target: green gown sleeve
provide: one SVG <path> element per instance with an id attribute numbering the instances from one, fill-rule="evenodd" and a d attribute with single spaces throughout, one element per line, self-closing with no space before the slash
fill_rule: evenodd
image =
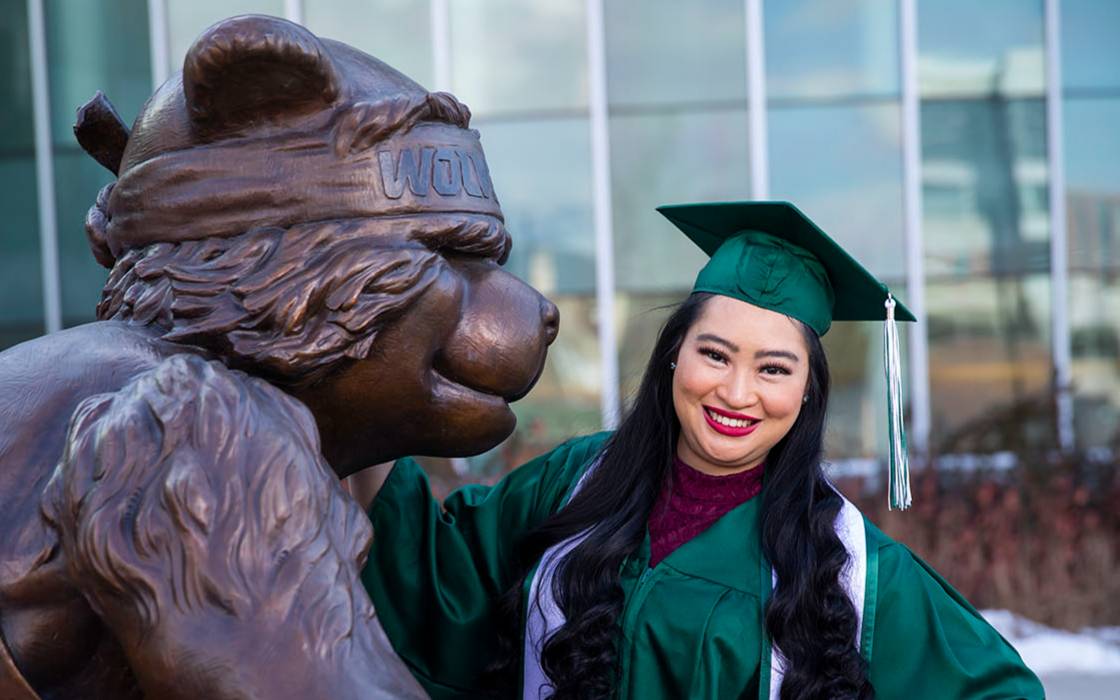
<path id="1" fill-rule="evenodd" d="M 450 494 L 442 506 L 432 497 L 427 476 L 411 458 L 397 461 L 370 509 L 375 537 L 362 578 L 393 647 L 433 699 L 477 696 L 479 677 L 497 655 L 496 626 L 496 599 L 517 581 L 513 553 L 518 538 L 539 524 L 560 506 L 569 488 L 603 444 L 606 433 L 572 440 L 516 469 L 494 486 L 470 485 Z"/>
<path id="2" fill-rule="evenodd" d="M 892 542 L 879 548 L 878 591 L 870 669 L 870 680 L 879 698 L 992 700 L 1016 698 L 1043 699 L 1044 692 L 1039 680 L 1023 663 L 1019 655 L 969 603 L 930 567 L 901 544 Z"/>

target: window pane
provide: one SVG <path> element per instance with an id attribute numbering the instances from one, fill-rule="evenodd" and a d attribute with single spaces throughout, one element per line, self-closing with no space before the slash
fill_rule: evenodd
<path id="1" fill-rule="evenodd" d="M 872 102 L 862 106 L 772 108 L 769 114 L 771 189 L 774 198 L 791 200 L 905 301 L 905 260 L 901 197 L 901 161 L 898 105 Z M 886 444 L 882 330 L 879 324 L 835 323 L 824 339 L 832 369 L 832 390 L 827 448 L 830 458 L 876 457 Z"/>
<path id="2" fill-rule="evenodd" d="M 81 324 L 92 320 L 107 273 L 94 259 L 84 234 L 84 219 L 100 188 L 113 180 L 113 176 L 79 148 L 73 135 L 74 110 L 101 89 L 118 110 L 126 124 L 130 125 L 151 91 L 150 57 L 148 39 L 147 4 L 145 0 L 113 0 L 100 4 L 76 4 L 54 0 L 46 4 L 49 79 L 51 90 L 52 125 L 63 321 L 66 326 Z"/>
<path id="3" fill-rule="evenodd" d="M 1055 446 L 1049 330 L 1050 316 L 1050 280 L 1047 274 L 1006 273 L 995 276 L 948 276 L 927 278 L 928 323 L 932 417 L 932 446 L 935 452 L 992 452 L 1005 449 L 1044 450 Z"/>
<path id="4" fill-rule="evenodd" d="M 1009 447 L 1044 447 L 1053 439 L 1050 381 L 1052 369 L 1049 348 L 1049 226 L 1045 192 L 1048 184 L 1044 152 L 1044 113 L 1041 101 L 1010 102 L 990 101 L 927 101 L 922 108 L 923 154 L 924 219 L 934 447 L 949 451 L 990 451 Z"/>
<path id="5" fill-rule="evenodd" d="M 610 119 L 612 162 L 614 251 L 617 289 L 624 291 L 688 291 L 705 257 L 702 252 L 654 210 L 656 206 L 668 203 L 745 199 L 749 196 L 746 124 L 746 110 L 735 108 L 719 111 L 616 116 Z"/>
<path id="6" fill-rule="evenodd" d="M 284 0 L 166 0 L 167 5 L 170 63 L 171 74 L 181 71 L 186 52 L 203 30 L 220 20 L 242 14 L 264 14 L 282 17 L 284 13 Z"/>
<path id="7" fill-rule="evenodd" d="M 430 89 L 434 78 L 430 40 L 430 3 L 411 0 L 304 0 L 304 24 L 318 36 L 337 40 L 353 46 L 380 59 Z"/>
<path id="8" fill-rule="evenodd" d="M 887 404 L 882 325 L 878 323 L 854 322 L 836 322 L 822 340 L 829 363 L 831 386 L 825 447 L 826 457 L 830 459 L 875 458 L 885 459 L 887 455 Z M 903 359 L 902 375 L 906 378 L 907 339 L 906 324 L 900 324 L 901 355 Z M 905 292 L 904 282 L 888 279 L 883 280 L 891 289 Z M 903 380 L 903 406 L 908 405 L 908 381 Z"/>
<path id="9" fill-rule="evenodd" d="M 904 238 L 902 216 L 900 117 L 898 105 L 873 103 L 863 106 L 772 108 L 769 113 L 771 191 L 774 198 L 791 200 L 842 245 L 868 269 L 882 278 L 905 279 Z"/>
<path id="10" fill-rule="evenodd" d="M 566 0 L 546 0 L 530 3 L 519 0 L 476 0 L 472 2 L 451 2 L 451 75 L 453 92 L 479 115 L 501 111 L 574 110 L 587 109 L 587 92 L 586 30 L 583 3 Z"/>
<path id="11" fill-rule="evenodd" d="M 601 375 L 595 301 L 594 240 L 591 207 L 589 126 L 586 119 L 560 119 L 519 122 L 477 123 L 495 185 L 515 246 L 506 267 L 556 303 L 560 310 L 561 332 L 550 350 L 541 379 L 526 398 L 512 405 L 519 418 L 517 434 L 512 440 L 517 452 L 539 452 L 570 436 L 599 430 Z"/>
<path id="12" fill-rule="evenodd" d="M 1045 105 L 1041 97 L 1044 85 L 1042 1 L 998 0 L 981 3 L 947 0 L 919 3 L 919 78 L 922 97 L 921 113 L 923 211 L 932 415 L 932 448 L 941 451 L 991 451 L 1003 449 L 1044 449 L 1056 443 L 1050 343 L 1049 227 Z"/>
<path id="13" fill-rule="evenodd" d="M 951 96 L 1000 94 L 1013 95 L 1039 95 L 1044 91 L 1043 28 L 1043 0 L 924 0 L 918 3 L 919 84 L 922 96 Z"/>
<path id="14" fill-rule="evenodd" d="M 674 104 L 746 99 L 746 61 L 744 3 L 740 0 L 695 0 L 685 3 L 674 0 L 616 0 L 604 4 L 608 92 L 611 105 Z"/>
<path id="15" fill-rule="evenodd" d="M 1111 88 L 1120 88 L 1120 44 L 1117 40 L 1117 32 L 1120 27 L 1120 3 L 1104 0 L 1060 0 L 1063 87 L 1067 90 Z"/>
<path id="16" fill-rule="evenodd" d="M 4 106 L 0 113 L 0 211 L 4 212 L 4 225 L 0 227 L 0 350 L 44 333 L 38 208 L 36 181 L 27 7 L 27 3 L 14 3 L 6 12 L 0 13 L 0 36 L 4 37 L 0 54 L 0 101 Z"/>
<path id="17" fill-rule="evenodd" d="M 897 2 L 893 0 L 772 0 L 764 5 L 767 92 L 771 98 L 823 98 L 856 95 L 895 95 L 899 92 Z"/>
<path id="18" fill-rule="evenodd" d="M 1066 99 L 1064 103 L 1068 241 L 1070 261 L 1070 313 L 1076 434 L 1082 447 L 1120 447 L 1120 136 L 1114 126 L 1120 122 L 1120 99 Z"/>
<path id="19" fill-rule="evenodd" d="M 927 274 L 932 277 L 947 276 L 961 278 L 972 275 L 1030 271 L 1043 273 L 1049 270 L 1049 229 L 1047 195 L 1048 179 L 1045 148 L 1045 106 L 1041 100 L 990 99 L 986 100 L 925 100 L 921 108 L 923 164 L 924 220 Z"/>

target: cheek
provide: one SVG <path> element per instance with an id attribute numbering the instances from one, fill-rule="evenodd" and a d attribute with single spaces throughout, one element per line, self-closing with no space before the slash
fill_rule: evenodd
<path id="1" fill-rule="evenodd" d="M 804 389 L 796 386 L 777 386 L 764 394 L 763 403 L 768 416 L 775 419 L 787 419 L 792 422 L 798 415 L 803 404 Z"/>
<path id="2" fill-rule="evenodd" d="M 674 372 L 673 391 L 673 399 L 678 414 L 678 418 L 683 420 L 682 410 L 701 402 L 703 398 L 716 388 L 719 380 L 717 375 L 710 369 L 689 361 L 684 362 L 678 361 L 678 366 Z"/>
<path id="3" fill-rule="evenodd" d="M 420 355 L 429 357 L 452 336 L 459 319 L 464 290 L 462 281 L 458 274 L 444 266 L 436 278 L 418 297 L 405 307 L 402 314 L 389 324 L 375 342 L 380 342 L 381 338 L 391 334 L 400 338 L 402 344 L 408 347 L 410 356 Z"/>

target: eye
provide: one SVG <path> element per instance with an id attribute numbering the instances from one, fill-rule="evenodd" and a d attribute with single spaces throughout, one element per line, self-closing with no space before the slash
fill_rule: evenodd
<path id="1" fill-rule="evenodd" d="M 775 363 L 771 363 L 763 366 L 760 371 L 765 375 L 774 376 L 787 376 L 792 374 L 791 370 L 787 367 L 783 365 Z"/>
<path id="2" fill-rule="evenodd" d="M 726 364 L 728 360 L 727 356 L 722 352 L 714 348 L 706 347 L 700 347 L 699 352 L 702 356 L 721 364 Z"/>

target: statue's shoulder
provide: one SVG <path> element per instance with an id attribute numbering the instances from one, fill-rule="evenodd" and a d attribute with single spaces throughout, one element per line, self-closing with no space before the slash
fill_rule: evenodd
<path id="1" fill-rule="evenodd" d="M 0 353 L 0 381 L 7 385 L 23 382 L 42 383 L 43 377 L 73 380 L 76 376 L 95 383 L 115 378 L 124 370 L 144 371 L 159 363 L 168 353 L 166 343 L 161 343 L 158 332 L 151 328 L 118 321 L 97 321 L 46 335 L 18 344 Z"/>
<path id="2" fill-rule="evenodd" d="M 158 339 L 153 330 L 120 322 L 106 321 L 82 325 L 21 343 L 0 353 L 0 423 L 6 427 L 0 436 L 0 484 L 12 463 L 31 466 L 33 462 L 44 469 L 54 465 L 62 446 L 61 440 L 71 414 L 82 400 L 95 394 L 117 391 L 137 375 L 154 367 L 169 354 L 169 346 Z M 47 444 L 56 446 L 45 452 L 40 446 Z"/>

